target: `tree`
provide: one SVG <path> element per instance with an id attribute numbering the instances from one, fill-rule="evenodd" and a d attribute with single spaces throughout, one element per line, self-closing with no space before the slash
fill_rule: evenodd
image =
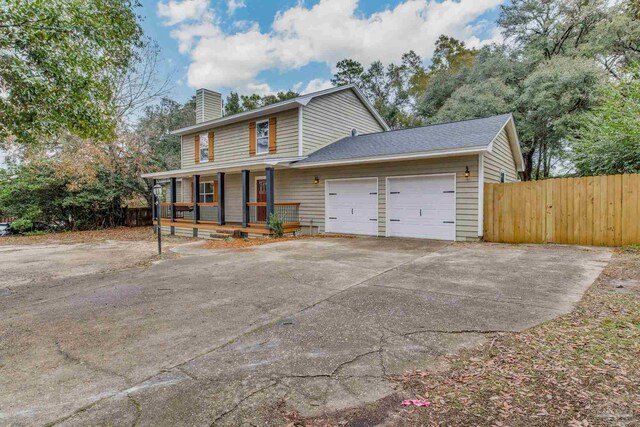
<path id="1" fill-rule="evenodd" d="M 237 92 L 231 91 L 227 97 L 225 102 L 224 109 L 225 116 L 239 113 L 243 111 L 240 101 L 240 98 Z"/>
<path id="2" fill-rule="evenodd" d="M 169 170 L 181 168 L 181 145 L 179 136 L 171 135 L 170 131 L 195 124 L 195 96 L 189 101 L 183 105 L 168 98 L 162 98 L 159 103 L 145 107 L 142 115 L 130 133 L 140 139 L 145 146 L 145 150 L 147 153 L 148 167 L 158 170 Z"/>
<path id="3" fill-rule="evenodd" d="M 262 106 L 262 97 L 257 94 L 252 94 L 250 95 L 241 95 L 242 107 L 243 111 L 248 111 L 256 109 Z"/>
<path id="4" fill-rule="evenodd" d="M 619 82 L 609 82 L 600 88 L 600 104 L 581 115 L 578 129 L 573 132 L 571 139 L 573 153 L 572 160 L 579 175 L 592 175 L 634 173 L 640 173 L 640 65 L 634 64 L 624 74 Z"/>
<path id="5" fill-rule="evenodd" d="M 0 8 L 0 121 L 0 141 L 11 137 L 21 144 L 33 145 L 65 132 L 82 137 L 106 139 L 113 136 L 116 125 L 113 78 L 129 68 L 136 57 L 136 50 L 143 46 L 142 30 L 137 20 L 135 9 L 139 4 L 133 0 L 34 0 L 30 1 L 13 1 Z"/>
<path id="6" fill-rule="evenodd" d="M 452 72 L 456 72 L 462 67 L 467 67 L 471 65 L 477 52 L 476 50 L 466 48 L 465 43 L 454 38 L 442 34 L 436 42 L 434 52 L 429 70 L 433 72 L 443 71 Z"/>
<path id="7" fill-rule="evenodd" d="M 615 77 L 619 68 L 638 58 L 640 51 L 639 45 L 640 37 L 640 22 L 637 16 L 637 5 L 633 0 L 613 2 L 606 0 L 550 0 L 546 1 L 530 0 L 515 0 L 501 7 L 501 14 L 497 22 L 503 28 L 505 36 L 516 44 L 524 54 L 537 61 L 549 60 L 556 56 L 581 56 L 598 60 Z"/>
<path id="8" fill-rule="evenodd" d="M 290 90 L 284 92 L 282 91 L 278 92 L 274 95 L 266 95 L 262 96 L 257 94 L 245 95 L 239 95 L 233 91 L 227 96 L 225 104 L 225 115 L 235 114 L 246 111 L 252 110 L 279 102 L 298 97 L 300 93 Z"/>
<path id="9" fill-rule="evenodd" d="M 298 97 L 299 93 L 289 90 L 286 92 L 279 91 L 276 95 L 267 95 L 263 96 L 261 102 L 261 106 L 265 106 L 291 99 Z"/>
<path id="10" fill-rule="evenodd" d="M 417 124 L 412 112 L 416 97 L 426 82 L 427 76 L 420 57 L 415 52 L 411 51 L 402 56 L 402 61 L 400 65 L 390 64 L 386 66 L 379 61 L 373 62 L 366 71 L 360 63 L 351 59 L 344 59 L 337 63 L 337 71 L 331 81 L 335 85 L 355 84 L 361 88 L 367 97 L 391 127 L 395 128 Z"/>
<path id="11" fill-rule="evenodd" d="M 343 59 L 336 64 L 337 71 L 331 81 L 334 86 L 343 86 L 349 84 L 360 84 L 362 75 L 364 72 L 364 68 L 359 62 L 352 59 Z"/>

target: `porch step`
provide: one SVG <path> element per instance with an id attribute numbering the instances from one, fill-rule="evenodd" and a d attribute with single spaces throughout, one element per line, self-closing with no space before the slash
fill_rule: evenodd
<path id="1" fill-rule="evenodd" d="M 241 234 L 240 230 L 230 230 L 224 229 L 222 230 L 215 230 L 211 233 L 209 234 L 209 238 L 216 239 L 237 238 L 241 238 Z"/>
<path id="2" fill-rule="evenodd" d="M 223 233 L 211 233 L 207 236 L 210 238 L 214 240 L 224 240 L 228 238 L 232 238 L 233 237 L 231 234 Z"/>

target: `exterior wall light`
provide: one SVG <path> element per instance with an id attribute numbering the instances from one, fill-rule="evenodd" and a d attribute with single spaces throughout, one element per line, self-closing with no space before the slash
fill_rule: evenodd
<path id="1" fill-rule="evenodd" d="M 469 178 L 471 174 L 470 173 L 468 166 L 467 165 L 464 173 L 464 176 L 467 178 Z"/>
<path id="2" fill-rule="evenodd" d="M 319 184 L 320 181 L 318 176 L 315 176 L 314 179 L 314 184 Z"/>

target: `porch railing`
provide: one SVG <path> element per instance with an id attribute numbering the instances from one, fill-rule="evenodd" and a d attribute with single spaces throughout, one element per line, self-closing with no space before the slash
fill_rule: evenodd
<path id="1" fill-rule="evenodd" d="M 173 204 L 169 203 L 161 203 L 160 210 L 162 219 L 171 219 L 171 206 L 175 211 L 175 217 L 176 221 L 181 221 L 192 222 L 194 217 L 194 204 L 182 202 Z M 218 203 L 197 203 L 200 213 L 200 217 L 199 222 L 206 223 L 216 223 L 218 219 Z"/>
<path id="2" fill-rule="evenodd" d="M 169 222 L 171 219 L 171 209 L 174 209 L 175 213 L 174 218 L 178 222 L 192 223 L 194 218 L 194 204 L 182 202 L 173 204 L 164 202 L 160 204 L 160 215 L 163 220 Z M 274 213 L 281 220 L 283 224 L 295 225 L 299 225 L 300 219 L 299 208 L 301 203 L 297 202 L 281 202 L 279 203 L 274 203 Z M 267 206 L 266 202 L 252 202 L 247 204 L 249 211 L 249 224 L 258 225 L 265 225 L 268 223 Z M 197 223 L 212 224 L 216 224 L 218 220 L 218 202 L 212 203 L 197 203 L 200 214 Z"/>
<path id="3" fill-rule="evenodd" d="M 300 202 L 281 202 L 279 203 L 274 203 L 274 213 L 280 220 L 284 224 L 297 224 L 300 222 L 299 211 Z M 254 224 L 267 224 L 268 220 L 267 213 L 267 206 L 266 202 L 251 202 L 246 204 L 249 208 L 249 223 Z"/>

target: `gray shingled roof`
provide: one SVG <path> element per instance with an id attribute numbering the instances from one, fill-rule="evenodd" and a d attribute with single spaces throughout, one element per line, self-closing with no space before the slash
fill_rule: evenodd
<path id="1" fill-rule="evenodd" d="M 457 149 L 478 147 L 482 148 L 489 145 L 507 122 L 512 114 L 505 114 L 485 118 L 454 122 L 390 131 L 366 134 L 341 139 L 311 154 L 305 159 L 296 164 L 301 164 L 372 157 Z"/>

